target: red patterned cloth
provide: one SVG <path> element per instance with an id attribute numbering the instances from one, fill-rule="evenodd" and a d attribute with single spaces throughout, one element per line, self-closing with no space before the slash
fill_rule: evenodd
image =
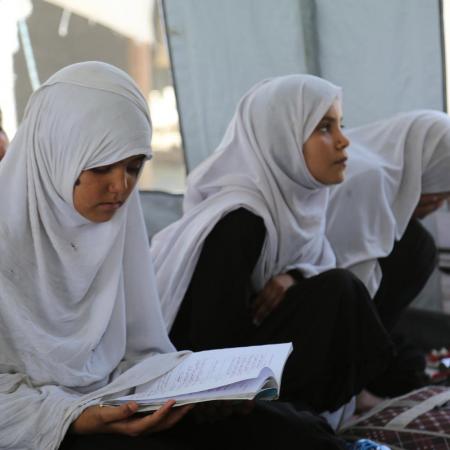
<path id="1" fill-rule="evenodd" d="M 367 438 L 388 445 L 393 449 L 422 450 L 450 450 L 450 388 L 445 386 L 429 386 L 400 397 L 386 401 L 379 405 L 368 413 L 353 422 L 340 432 L 345 438 L 352 439 Z"/>

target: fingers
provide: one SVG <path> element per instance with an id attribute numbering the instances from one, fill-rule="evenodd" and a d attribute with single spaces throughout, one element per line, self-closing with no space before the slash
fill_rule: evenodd
<path id="1" fill-rule="evenodd" d="M 135 414 L 138 410 L 138 404 L 135 402 L 130 402 L 116 407 L 110 406 L 101 407 L 95 406 L 87 408 L 74 422 L 71 427 L 72 432 L 79 434 L 104 433 L 109 433 L 124 434 L 130 436 L 137 436 L 146 433 L 160 431 L 170 428 L 180 420 L 192 409 L 194 405 L 187 405 L 176 409 L 172 409 L 175 403 L 173 399 L 162 405 L 155 413 L 142 416 L 136 416 Z"/>
<path id="2" fill-rule="evenodd" d="M 135 402 L 131 402 L 118 406 L 107 406 L 103 407 L 98 411 L 101 421 L 105 424 L 118 421 L 127 419 L 136 413 L 138 409 L 138 404 Z"/>
<path id="3" fill-rule="evenodd" d="M 175 400 L 170 400 L 165 403 L 157 410 L 151 415 L 157 420 L 160 420 L 167 416 L 170 412 L 172 408 L 175 404 Z"/>
<path id="4" fill-rule="evenodd" d="M 445 201 L 449 199 L 449 193 L 443 193 L 439 194 L 422 194 L 420 198 L 417 206 L 413 214 L 414 217 L 421 219 L 425 217 L 429 214 L 433 212 L 442 206 Z"/>
<path id="5" fill-rule="evenodd" d="M 273 279 L 269 280 L 261 291 L 257 296 L 253 303 L 252 308 L 254 313 L 264 305 L 264 304 L 272 301 L 276 294 L 276 292 L 273 287 Z"/>
<path id="6" fill-rule="evenodd" d="M 150 433 L 157 432 L 169 429 L 177 423 L 190 411 L 194 408 L 195 404 L 186 405 L 172 409 L 173 404 L 167 413 L 166 411 L 164 415 L 159 418 L 156 424 L 152 424 L 151 427 L 146 430 L 146 433 Z M 154 415 L 160 411 L 159 409 L 158 411 L 152 415 Z"/>
<path id="7" fill-rule="evenodd" d="M 71 424 L 71 431 L 76 434 L 82 434 L 101 433 L 109 430 L 109 424 L 126 420 L 136 412 L 138 406 L 135 402 L 131 402 L 117 407 L 107 406 L 103 407 L 93 406 L 86 408 L 76 420 Z"/>
<path id="8" fill-rule="evenodd" d="M 422 194 L 420 197 L 419 201 L 418 206 L 425 205 L 427 205 L 431 203 L 436 203 L 440 201 L 444 201 L 450 198 L 450 193 L 437 193 L 435 194 Z"/>
<path id="9" fill-rule="evenodd" d="M 433 201 L 429 200 L 424 200 L 420 202 L 419 203 L 414 212 L 414 217 L 421 219 L 425 217 L 429 214 L 440 208 L 443 205 L 444 201 L 443 199 Z"/>
<path id="10" fill-rule="evenodd" d="M 167 418 L 166 422 L 163 429 L 168 429 L 175 425 L 177 423 L 190 411 L 195 408 L 195 404 L 188 404 L 190 405 L 185 405 L 177 408 L 173 410 Z"/>
<path id="11" fill-rule="evenodd" d="M 156 432 L 165 430 L 170 428 L 174 425 L 192 409 L 194 405 L 187 405 L 176 409 L 172 409 L 175 403 L 174 399 L 167 402 L 152 414 L 150 414 L 138 417 L 133 417 L 115 422 L 109 423 L 109 431 L 117 433 L 125 434 L 129 436 L 137 436 L 143 434 Z"/>
<path id="12" fill-rule="evenodd" d="M 281 301 L 283 294 L 280 294 L 271 290 L 266 290 L 265 292 L 261 292 L 255 301 L 255 305 L 253 311 L 253 323 L 258 327 L 263 321 L 278 305 Z"/>
<path id="13" fill-rule="evenodd" d="M 256 308 L 253 312 L 253 323 L 257 326 L 261 325 L 265 318 L 278 306 L 282 299 L 282 295 L 278 296 L 272 295 L 269 293 L 263 296 L 262 296 Z"/>
<path id="14" fill-rule="evenodd" d="M 175 400 L 169 400 L 157 410 L 153 413 L 140 417 L 133 421 L 125 425 L 127 432 L 134 436 L 142 434 L 145 432 L 159 431 L 161 426 L 169 415 L 175 403 Z"/>
<path id="15" fill-rule="evenodd" d="M 255 300 L 252 306 L 253 318 L 253 322 L 256 326 L 260 325 L 265 318 L 280 304 L 286 292 L 295 282 L 292 276 L 288 274 L 280 274 L 269 280 L 264 287 Z"/>

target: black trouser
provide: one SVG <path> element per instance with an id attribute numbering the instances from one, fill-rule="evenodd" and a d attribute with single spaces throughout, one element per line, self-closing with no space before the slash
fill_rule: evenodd
<path id="1" fill-rule="evenodd" d="M 175 346 L 180 349 L 193 345 L 195 350 L 213 348 L 219 339 L 225 347 L 228 339 L 235 344 L 237 333 L 239 337 L 238 345 L 243 346 L 286 342 L 293 341 L 294 350 L 287 362 L 283 375 L 281 397 L 317 412 L 337 409 L 348 401 L 380 373 L 383 372 L 392 353 L 390 338 L 381 323 L 366 289 L 362 283 L 349 272 L 341 269 L 334 269 L 311 278 L 301 280 L 289 289 L 280 305 L 258 327 L 253 324 L 251 312 L 247 305 L 241 305 L 242 310 L 234 312 L 241 318 L 240 330 L 235 329 L 233 335 L 217 336 L 218 331 L 224 327 L 216 327 L 215 320 L 209 315 L 205 316 L 200 335 L 197 329 L 189 330 L 189 344 L 184 340 L 186 335 L 172 330 L 171 337 Z M 205 311 L 213 309 L 213 294 L 205 307 Z M 241 320 L 246 314 L 247 320 Z"/>
<path id="2" fill-rule="evenodd" d="M 391 332 L 400 318 L 402 312 L 417 296 L 423 288 L 436 265 L 437 253 L 433 238 L 417 219 L 412 219 L 400 241 L 396 242 L 390 255 L 379 260 L 383 276 L 381 283 L 374 300 L 381 319 L 386 328 Z M 391 397 L 405 394 L 428 383 L 428 380 L 424 372 L 426 361 L 423 352 L 411 344 L 407 336 L 394 331 L 392 336 L 396 349 L 396 354 L 387 369 L 367 387 L 377 395 Z"/>
<path id="3" fill-rule="evenodd" d="M 332 430 L 324 420 L 307 412 L 298 412 L 291 405 L 278 402 L 257 402 L 255 409 L 248 416 L 235 416 L 210 424 L 197 424 L 188 416 L 170 430 L 142 437 L 129 437 L 117 435 L 85 435 L 81 436 L 67 435 L 59 450 L 158 450 L 199 449 L 203 450 L 218 449 L 250 450 L 254 448 L 263 450 L 292 448 L 308 450 L 341 450 L 346 449 L 342 441 L 333 435 Z"/>
<path id="4" fill-rule="evenodd" d="M 436 266 L 437 258 L 437 250 L 433 238 L 417 219 L 411 219 L 401 239 L 395 243 L 392 252 L 386 257 L 379 260 L 383 276 L 380 286 L 374 298 L 381 319 L 387 330 L 392 330 L 404 309 L 408 306 L 421 291 Z"/>

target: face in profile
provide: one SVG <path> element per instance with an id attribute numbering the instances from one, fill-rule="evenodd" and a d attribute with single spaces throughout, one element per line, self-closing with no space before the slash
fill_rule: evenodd
<path id="1" fill-rule="evenodd" d="M 2 160 L 5 155 L 9 142 L 8 138 L 5 132 L 1 129 L 0 130 L 0 161 Z"/>
<path id="2" fill-rule="evenodd" d="M 144 155 L 137 155 L 122 160 L 110 165 L 97 167 L 82 171 L 74 187 L 73 196 L 73 201 L 75 209 L 84 217 L 93 222 L 99 223 L 109 221 L 128 198 L 136 185 L 145 157 Z"/>
<path id="3" fill-rule="evenodd" d="M 347 156 L 345 149 L 349 145 L 349 141 L 342 132 L 341 125 L 341 109 L 339 101 L 336 100 L 329 109 L 306 141 L 303 146 L 303 152 L 306 164 L 312 176 L 318 181 L 326 185 L 338 184 L 344 180 Z"/>

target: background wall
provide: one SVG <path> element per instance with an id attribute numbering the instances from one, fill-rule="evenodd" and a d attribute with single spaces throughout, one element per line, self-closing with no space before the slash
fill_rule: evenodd
<path id="1" fill-rule="evenodd" d="M 277 0 L 168 0 L 163 0 L 164 10 L 188 170 L 192 169 L 218 145 L 238 100 L 251 85 L 264 78 L 289 73 L 312 73 L 328 79 L 344 87 L 344 118 L 347 126 L 362 124 L 397 112 L 415 108 L 444 109 L 444 88 L 440 4 L 437 0 Z"/>

